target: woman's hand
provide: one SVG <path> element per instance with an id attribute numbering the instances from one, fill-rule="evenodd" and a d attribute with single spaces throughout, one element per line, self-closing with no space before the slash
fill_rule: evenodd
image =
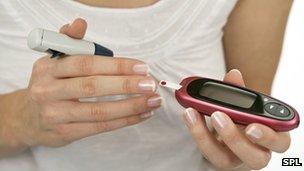
<path id="1" fill-rule="evenodd" d="M 159 95 L 155 94 L 156 84 L 152 78 L 147 76 L 148 70 L 148 66 L 139 60 L 114 57 L 116 58 L 97 56 L 78 55 L 74 56 L 69 56 L 57 59 L 50 59 L 50 57 L 44 57 L 38 60 L 34 65 L 31 78 L 28 89 L 19 91 L 12 94 L 4 95 L 2 99 L 6 98 L 6 104 L 11 109 L 1 113 L 1 122 L 0 127 L 1 131 L 0 146 L 5 142 L 10 145 L 20 149 L 28 147 L 41 145 L 55 147 L 62 146 L 85 137 L 135 124 L 145 120 L 151 116 L 151 111 L 157 108 L 161 105 L 161 99 Z M 81 38 L 85 35 L 86 25 L 85 20 L 77 19 L 70 25 L 66 25 L 61 28 L 61 32 L 75 38 Z M 139 94 L 139 96 L 117 101 L 89 102 L 79 102 L 78 98 L 113 95 L 118 94 Z"/>
<path id="2" fill-rule="evenodd" d="M 267 126 L 255 123 L 251 124 L 246 127 L 234 124 L 232 120 L 225 114 L 221 112 L 216 112 L 211 115 L 211 125 L 215 128 L 216 134 L 211 133 L 206 126 L 205 118 L 201 116 L 198 112 L 191 108 L 187 108 L 184 114 L 184 118 L 189 129 L 199 149 L 206 159 L 218 168 L 227 169 L 232 169 L 244 165 L 252 169 L 262 169 L 267 165 L 271 158 L 271 153 L 272 151 L 281 153 L 286 151 L 289 147 L 290 143 L 290 137 L 288 132 L 276 132 Z M 244 84 L 241 73 L 237 70 L 231 70 L 225 77 L 224 81 L 240 86 L 244 86 Z"/>

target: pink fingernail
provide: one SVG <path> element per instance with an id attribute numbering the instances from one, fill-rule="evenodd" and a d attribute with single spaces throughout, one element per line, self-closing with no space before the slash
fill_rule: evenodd
<path id="1" fill-rule="evenodd" d="M 133 71 L 137 74 L 147 75 L 149 71 L 149 69 L 148 65 L 144 64 L 137 64 L 133 66 Z"/>
<path id="2" fill-rule="evenodd" d="M 152 112 L 147 112 L 149 113 L 144 113 L 139 116 L 143 119 L 149 118 L 155 114 Z"/>
<path id="3" fill-rule="evenodd" d="M 223 113 L 219 112 L 214 112 L 211 116 L 214 120 L 216 124 L 219 128 L 223 128 L 227 125 L 227 121 Z"/>
<path id="4" fill-rule="evenodd" d="M 197 118 L 193 109 L 192 108 L 188 108 L 185 110 L 185 114 L 187 122 L 191 124 L 191 125 L 195 125 L 196 121 L 197 123 Z"/>
<path id="5" fill-rule="evenodd" d="M 253 126 L 249 128 L 246 132 L 247 135 L 253 138 L 258 139 L 262 138 L 263 134 L 263 133 L 260 129 L 255 126 Z"/>
<path id="6" fill-rule="evenodd" d="M 233 69 L 228 72 L 235 74 L 233 75 L 238 75 L 242 76 L 242 73 L 237 69 Z"/>
<path id="7" fill-rule="evenodd" d="M 156 89 L 156 84 L 154 80 L 150 79 L 145 79 L 147 80 L 143 80 L 139 81 L 138 86 L 141 90 L 146 91 L 153 91 L 153 93 Z"/>
<path id="8" fill-rule="evenodd" d="M 158 96 L 154 96 L 156 97 L 152 97 L 148 99 L 147 103 L 149 107 L 157 107 L 161 105 L 162 101 L 162 97 Z"/>

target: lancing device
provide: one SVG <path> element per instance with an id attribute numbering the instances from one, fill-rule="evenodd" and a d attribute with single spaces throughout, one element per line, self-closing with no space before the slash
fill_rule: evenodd
<path id="1" fill-rule="evenodd" d="M 52 31 L 39 28 L 36 28 L 30 32 L 27 39 L 28 47 L 36 51 L 49 53 L 49 54 L 53 55 L 50 57 L 56 57 L 63 54 L 72 55 L 82 54 L 89 55 L 100 55 L 104 56 L 113 57 L 113 51 L 105 47 L 93 42 L 85 41 L 87 40 L 75 39 L 70 37 L 64 34 Z"/>
<path id="2" fill-rule="evenodd" d="M 221 111 L 227 114 L 234 122 L 245 125 L 252 123 L 260 123 L 268 126 L 277 131 L 288 131 L 298 127 L 300 120 L 299 115 L 295 109 L 289 105 L 279 100 L 261 93 L 252 90 L 226 83 L 221 81 L 208 78 L 198 77 L 189 77 L 182 80 L 180 84 L 171 83 L 164 80 L 159 83 L 161 86 L 173 89 L 175 90 L 175 96 L 178 102 L 183 106 L 187 108 L 192 107 L 202 114 L 209 116 L 216 111 Z"/>

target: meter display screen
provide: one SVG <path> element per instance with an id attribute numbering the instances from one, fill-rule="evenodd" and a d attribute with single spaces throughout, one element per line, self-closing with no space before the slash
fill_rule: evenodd
<path id="1" fill-rule="evenodd" d="M 212 82 L 207 82 L 202 85 L 202 86 L 198 92 L 200 96 L 208 98 L 217 101 L 236 106 L 243 108 L 250 108 L 256 100 L 257 96 L 256 94 L 250 92 L 234 87 L 228 85 L 220 84 Z"/>

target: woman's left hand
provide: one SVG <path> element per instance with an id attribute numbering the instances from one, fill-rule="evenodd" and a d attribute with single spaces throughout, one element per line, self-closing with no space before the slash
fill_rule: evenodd
<path id="1" fill-rule="evenodd" d="M 288 149 L 290 144 L 290 137 L 288 132 L 276 132 L 272 129 L 262 124 L 254 123 L 247 126 L 236 125 L 225 113 L 219 112 L 213 113 L 211 117 L 211 123 L 215 130 L 215 134 L 209 131 L 206 124 L 205 118 L 201 116 L 198 112 L 191 108 L 188 108 L 184 113 L 184 118 L 189 129 L 200 151 L 207 160 L 212 163 L 215 167 L 223 169 L 232 169 L 245 165 L 251 169 L 257 170 L 266 167 L 271 158 L 271 151 L 282 153 Z M 244 86 L 244 82 L 241 73 L 237 70 L 233 70 L 225 75 L 224 81 L 240 86 Z"/>

